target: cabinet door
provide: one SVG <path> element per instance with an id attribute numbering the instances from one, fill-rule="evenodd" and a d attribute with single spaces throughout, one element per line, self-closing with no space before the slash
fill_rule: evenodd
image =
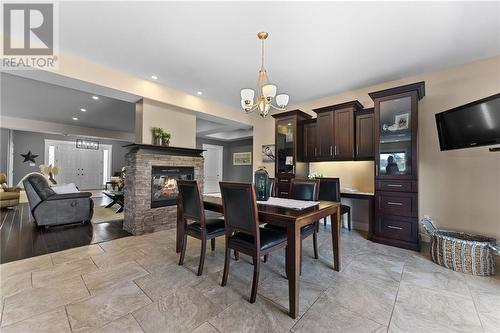
<path id="1" fill-rule="evenodd" d="M 356 157 L 360 159 L 367 159 L 374 158 L 374 114 L 366 114 L 362 115 L 356 116 Z"/>
<path id="2" fill-rule="evenodd" d="M 334 157 L 337 159 L 353 159 L 354 155 L 354 112 L 352 108 L 347 109 L 337 110 L 334 112 L 335 116 L 334 125 L 335 123 L 334 132 Z"/>
<path id="3" fill-rule="evenodd" d="M 296 120 L 294 116 L 289 118 L 283 118 L 276 121 L 276 174 L 285 173 L 293 173 L 296 155 Z"/>
<path id="4" fill-rule="evenodd" d="M 316 135 L 317 137 L 316 128 L 316 123 L 307 123 L 309 124 L 304 124 L 303 129 L 303 160 L 306 162 L 312 161 L 315 159 L 317 150 L 316 145 Z"/>
<path id="5" fill-rule="evenodd" d="M 327 160 L 332 159 L 334 155 L 333 153 L 334 147 L 333 148 L 334 136 L 334 112 L 332 111 L 318 114 L 317 119 L 317 155 L 318 159 L 323 160 Z"/>

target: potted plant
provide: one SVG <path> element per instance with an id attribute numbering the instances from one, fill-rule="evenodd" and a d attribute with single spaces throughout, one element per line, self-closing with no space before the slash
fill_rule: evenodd
<path id="1" fill-rule="evenodd" d="M 162 136 L 163 132 L 162 128 L 158 127 L 153 127 L 152 130 L 153 140 L 153 144 L 156 145 L 161 145 L 162 143 Z"/>
<path id="2" fill-rule="evenodd" d="M 171 135 L 171 133 L 167 132 L 163 132 L 161 136 L 163 146 L 169 146 Z"/>

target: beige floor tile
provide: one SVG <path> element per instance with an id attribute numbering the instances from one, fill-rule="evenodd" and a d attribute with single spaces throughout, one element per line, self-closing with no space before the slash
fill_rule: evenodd
<path id="1" fill-rule="evenodd" d="M 420 258 L 406 263 L 404 269 L 402 279 L 403 281 L 425 288 L 434 289 L 438 291 L 444 291 L 464 297 L 470 298 L 471 296 L 465 280 L 465 276 L 462 274 L 440 266 L 425 258 Z"/>
<path id="2" fill-rule="evenodd" d="M 125 316 L 113 321 L 106 325 L 92 332 L 94 333 L 144 333 L 140 326 L 132 315 L 129 314 Z"/>
<path id="3" fill-rule="evenodd" d="M 258 294 L 279 305 L 285 309 L 289 309 L 289 287 L 288 280 L 282 277 L 274 276 L 259 284 Z M 303 281 L 300 282 L 299 301 L 299 315 L 302 315 L 318 298 L 325 290 L 327 288 Z"/>
<path id="4" fill-rule="evenodd" d="M 485 293 L 473 293 L 473 298 L 483 327 L 486 333 L 500 332 L 500 295 Z"/>
<path id="5" fill-rule="evenodd" d="M 92 257 L 92 259 L 99 268 L 105 268 L 114 266 L 122 264 L 124 262 L 132 261 L 140 259 L 146 256 L 146 253 L 142 251 L 136 247 L 127 247 L 129 248 L 114 249 L 98 255 Z M 130 238 L 129 236 L 125 238 Z"/>
<path id="6" fill-rule="evenodd" d="M 62 333 L 64 332 L 71 333 L 71 331 L 65 309 L 63 306 L 58 309 L 41 314 L 9 326 L 1 328 L 2 333 L 28 333 L 32 332 L 43 333 Z"/>
<path id="7" fill-rule="evenodd" d="M 145 236 L 132 236 L 128 237 L 125 237 L 106 242 L 98 243 L 105 252 L 117 252 L 124 249 L 136 246 L 136 245 L 145 243 L 146 239 Z"/>
<path id="8" fill-rule="evenodd" d="M 472 300 L 467 299 L 462 297 L 452 296 L 448 293 L 442 293 L 429 289 L 422 288 L 402 281 L 400 287 L 389 329 L 389 332 L 437 332 L 441 333 L 450 332 L 483 332 L 482 328 Z"/>
<path id="9" fill-rule="evenodd" d="M 49 255 L 40 256 L 21 260 L 20 260 L 0 265 L 0 279 L 6 279 L 12 276 L 17 274 L 31 272 L 40 269 L 51 267 L 52 263 L 51 259 Z"/>
<path id="10" fill-rule="evenodd" d="M 212 252 L 209 248 L 206 253 L 204 265 L 203 274 L 214 273 L 221 271 L 224 267 L 224 253 L 217 251 Z M 185 259 L 184 266 L 192 272 L 196 274 L 198 270 L 199 262 L 199 253 L 198 256 Z"/>
<path id="11" fill-rule="evenodd" d="M 367 332 L 381 333 L 387 330 L 385 327 L 369 319 L 363 317 L 341 306 L 335 305 L 330 297 L 325 295 L 321 297 L 297 323 L 291 330 L 295 333 L 307 333 L 312 332 L 317 333 L 354 332 L 358 333 Z"/>
<path id="12" fill-rule="evenodd" d="M 87 332 L 105 325 L 125 315 L 143 307 L 151 303 L 151 300 L 132 282 L 124 282 L 111 288 L 113 289 L 100 290 L 97 295 L 82 301 L 73 303 L 66 307 L 69 319 L 73 332 Z"/>
<path id="13" fill-rule="evenodd" d="M 100 254 L 104 252 L 102 248 L 97 244 L 90 245 L 79 247 L 54 253 L 51 254 L 52 260 L 55 265 L 71 261 L 88 258 L 92 256 Z"/>
<path id="14" fill-rule="evenodd" d="M 99 270 L 90 258 L 90 257 L 82 259 L 79 259 L 55 265 L 52 267 L 46 269 L 42 269 L 34 272 L 32 274 L 33 287 L 37 288 L 53 284 L 57 284 L 65 280 L 77 277 L 80 277 L 80 275 Z"/>
<path id="15" fill-rule="evenodd" d="M 0 301 L 7 297 L 28 289 L 32 288 L 31 277 L 31 271 L 26 273 L 22 273 L 11 276 L 7 278 L 0 278 Z"/>
<path id="16" fill-rule="evenodd" d="M 500 295 L 500 273 L 495 274 L 497 275 L 491 276 L 475 276 L 467 274 L 464 274 L 465 279 L 471 291 L 476 292 L 484 292 L 493 294 Z"/>
<path id="17" fill-rule="evenodd" d="M 148 254 L 143 257 L 135 260 L 135 261 L 149 272 L 153 273 L 165 266 L 172 265 L 177 265 L 179 259 L 177 255 L 174 250 L 165 248 L 156 248 L 154 251 L 146 252 Z M 144 249 L 140 250 L 144 252 Z"/>
<path id="18" fill-rule="evenodd" d="M 140 309 L 132 314 L 146 332 L 174 332 L 178 333 L 189 332 L 220 312 L 222 308 L 212 302 L 206 297 L 202 295 L 197 291 L 189 287 L 174 290 L 170 295 L 161 297 L 158 301 Z"/>
<path id="19" fill-rule="evenodd" d="M 114 288 L 117 285 L 125 281 L 130 281 L 149 274 L 147 271 L 134 261 L 129 261 L 121 264 L 105 268 L 86 274 L 82 276 L 89 291 L 94 295 L 98 290 Z"/>
<path id="20" fill-rule="evenodd" d="M 81 278 L 77 277 L 55 284 L 40 288 L 33 289 L 29 289 L 6 298 L 5 301 L 2 321 L 2 325 L 5 326 L 34 316 L 51 310 L 64 305 L 89 297 L 89 294 Z"/>
<path id="21" fill-rule="evenodd" d="M 213 278 L 206 277 L 196 284 L 192 285 L 192 288 L 200 292 L 214 303 L 218 304 L 223 308 L 225 308 L 242 299 L 241 295 L 237 293 L 230 287 L 222 287 L 219 280 L 211 279 Z"/>
<path id="22" fill-rule="evenodd" d="M 215 329 L 212 325 L 207 322 L 206 322 L 191 332 L 192 333 L 218 333 L 217 329 Z"/>
<path id="23" fill-rule="evenodd" d="M 245 300 L 241 300 L 227 308 L 209 321 L 217 330 L 223 333 L 231 333 L 235 332 L 248 333 L 258 333 L 265 332 L 269 333 L 288 332 L 296 321 L 288 316 L 286 310 L 264 299 L 258 298 L 256 302 L 252 304 Z"/>
<path id="24" fill-rule="evenodd" d="M 135 281 L 140 288 L 153 300 L 157 300 L 162 297 L 170 294 L 180 288 L 194 284 L 201 281 L 204 277 L 200 277 L 181 266 L 175 265 L 167 265 L 151 274 L 137 279 Z"/>
<path id="25" fill-rule="evenodd" d="M 329 299 L 332 306 L 342 306 L 351 311 L 366 318 L 370 319 L 384 326 L 388 326 L 398 291 L 398 287 L 392 284 L 388 284 L 381 286 L 365 283 L 359 280 L 355 280 L 342 276 L 335 280 L 331 287 L 326 291 L 326 295 Z"/>

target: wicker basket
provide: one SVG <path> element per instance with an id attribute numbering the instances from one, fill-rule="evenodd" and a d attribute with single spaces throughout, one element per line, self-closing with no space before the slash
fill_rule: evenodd
<path id="1" fill-rule="evenodd" d="M 462 232 L 441 230 L 435 228 L 430 217 L 424 217 L 421 223 L 430 236 L 431 240 L 431 257 L 434 262 L 440 265 L 453 270 L 474 275 L 493 275 L 495 271 L 494 253 L 500 253 L 500 243 L 496 243 L 495 239 L 477 235 Z"/>

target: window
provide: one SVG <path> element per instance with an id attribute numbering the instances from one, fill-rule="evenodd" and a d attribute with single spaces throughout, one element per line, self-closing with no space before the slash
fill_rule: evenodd
<path id="1" fill-rule="evenodd" d="M 55 146 L 51 145 L 48 148 L 48 164 L 51 165 L 55 166 Z"/>

